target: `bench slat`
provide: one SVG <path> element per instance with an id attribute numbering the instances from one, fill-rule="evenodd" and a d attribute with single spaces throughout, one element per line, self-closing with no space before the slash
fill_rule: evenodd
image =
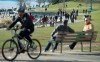
<path id="1" fill-rule="evenodd" d="M 98 32 L 97 31 L 91 32 L 84 32 L 86 33 L 82 32 L 78 32 L 72 33 L 64 32 L 60 31 L 60 33 L 59 31 L 56 38 L 56 42 L 60 42 L 61 44 L 61 54 L 62 52 L 62 43 L 71 42 L 81 42 L 81 51 L 83 51 L 83 46 L 82 42 L 90 42 L 90 45 L 89 43 L 90 47 L 90 53 L 91 51 L 91 42 L 96 40 L 97 34 Z"/>

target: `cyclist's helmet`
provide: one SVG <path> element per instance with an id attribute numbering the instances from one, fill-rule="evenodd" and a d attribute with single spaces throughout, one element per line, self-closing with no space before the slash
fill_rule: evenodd
<path id="1" fill-rule="evenodd" d="M 25 12 L 25 8 L 21 7 L 18 9 L 18 12 Z"/>

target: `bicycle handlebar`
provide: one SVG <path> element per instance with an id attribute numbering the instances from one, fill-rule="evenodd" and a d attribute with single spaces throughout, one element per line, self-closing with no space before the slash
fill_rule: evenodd
<path id="1" fill-rule="evenodd" d="M 12 29 L 7 28 L 7 30 L 14 30 L 15 32 L 20 29 L 18 27 L 17 25 L 16 27 L 10 28 Z"/>

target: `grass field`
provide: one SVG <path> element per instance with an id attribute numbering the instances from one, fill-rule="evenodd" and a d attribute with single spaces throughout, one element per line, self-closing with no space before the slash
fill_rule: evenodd
<path id="1" fill-rule="evenodd" d="M 42 43 L 40 44 L 45 45 L 50 38 L 50 35 L 53 30 L 55 27 L 42 27 L 40 28 L 35 28 L 35 31 L 32 35 L 34 36 L 31 38 L 35 38 L 37 39 Z M 98 36 L 96 42 L 99 42 L 100 44 L 100 37 L 99 39 L 100 35 L 100 20 L 99 22 L 100 18 L 99 19 L 100 15 L 100 11 L 96 11 L 98 12 L 94 12 L 90 15 L 92 16 L 92 21 L 91 21 L 94 25 L 96 31 L 98 31 Z M 2 30 L 0 30 L 0 43 L 1 41 L 0 45 L 2 45 L 3 42 L 7 39 L 11 38 L 12 34 L 10 31 Z M 84 22 L 79 22 L 75 23 L 69 23 L 70 28 L 71 27 L 76 31 L 82 31 L 84 24 Z"/>
<path id="2" fill-rule="evenodd" d="M 50 38 L 51 33 L 55 27 L 44 27 L 42 28 L 36 28 L 36 29 L 33 35 L 33 39 L 34 38 L 40 39 L 38 40 L 40 41 L 42 45 L 46 45 L 46 44 Z M 97 31 L 98 31 L 98 37 L 97 35 L 96 43 L 99 43 L 99 44 L 97 44 L 91 49 L 95 50 L 99 50 L 100 52 L 100 38 L 99 39 L 100 35 L 100 20 L 99 22 L 100 18 L 99 19 L 100 15 L 100 11 L 96 11 L 98 12 L 94 12 L 90 15 L 92 16 L 92 21 L 91 22 L 94 26 L 94 30 Z M 75 23 L 69 23 L 68 25 L 71 27 L 76 31 L 82 31 L 84 24 L 84 22 L 79 22 Z"/>
<path id="3" fill-rule="evenodd" d="M 43 27 L 41 28 L 35 28 L 35 32 L 31 35 L 33 35 L 32 38 L 35 38 L 39 40 L 44 47 L 50 38 L 50 35 L 53 30 L 55 27 Z M 95 30 L 98 31 L 98 34 L 96 42 L 99 43 L 97 46 L 97 44 L 94 46 L 92 46 L 93 51 L 94 50 L 99 50 L 100 51 L 100 37 L 99 39 L 100 35 L 100 27 L 99 29 L 100 25 L 99 23 L 100 23 L 99 19 L 100 21 L 100 19 L 96 17 L 99 16 L 100 16 L 99 14 L 100 14 L 100 12 L 98 13 L 97 11 L 97 13 L 93 13 L 93 16 L 92 14 L 93 19 L 92 17 L 93 20 L 91 21 L 94 25 L 95 26 Z M 10 38 L 12 37 L 10 36 L 14 35 L 9 31 L 4 30 L 0 30 L 0 49 L 4 41 Z M 82 30 L 84 23 L 85 22 L 79 22 L 77 23 L 70 23 L 69 26 L 71 27 L 76 31 L 82 31 Z M 94 16 L 95 14 L 95 17 L 93 17 Z"/>
<path id="4" fill-rule="evenodd" d="M 81 12 L 82 12 L 83 9 L 88 9 L 86 8 L 90 5 L 82 2 L 78 2 L 68 1 L 70 2 L 65 2 L 65 6 L 66 5 L 68 6 L 64 8 L 65 10 L 65 11 L 69 12 L 73 10 L 71 9 L 78 9 L 80 13 Z M 47 11 L 50 12 L 57 12 L 60 7 L 62 10 L 63 6 L 63 3 L 58 3 L 60 4 L 50 5 L 49 6 Z M 100 3 L 93 3 L 92 6 L 93 7 L 93 11 L 100 10 Z M 44 8 L 39 8 L 35 10 L 38 12 L 44 12 L 45 11 Z M 82 6 L 76 7 L 80 4 L 82 4 Z"/>

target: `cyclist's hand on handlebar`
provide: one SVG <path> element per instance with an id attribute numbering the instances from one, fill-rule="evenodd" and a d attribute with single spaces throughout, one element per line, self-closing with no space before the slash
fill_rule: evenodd
<path id="1" fill-rule="evenodd" d="M 18 29 L 18 30 L 22 28 L 20 27 L 22 26 L 16 25 L 16 29 Z"/>

